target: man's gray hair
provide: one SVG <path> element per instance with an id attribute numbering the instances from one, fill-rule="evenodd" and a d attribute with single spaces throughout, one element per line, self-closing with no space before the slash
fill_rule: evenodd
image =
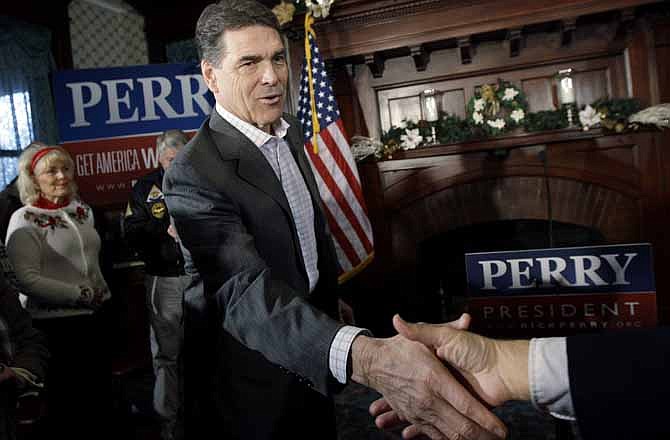
<path id="1" fill-rule="evenodd" d="M 226 30 L 235 30 L 250 26 L 258 25 L 270 27 L 280 32 L 280 27 L 276 17 L 269 8 L 255 0 L 222 0 L 216 3 L 208 5 L 201 14 L 196 25 L 195 40 L 201 61 L 206 61 L 214 66 L 219 67 L 225 48 L 223 44 L 223 35 Z"/>
<path id="2" fill-rule="evenodd" d="M 176 150 L 180 149 L 188 143 L 188 138 L 185 133 L 180 130 L 176 129 L 172 129 L 166 131 L 162 134 L 158 136 L 156 141 L 157 145 L 157 154 L 159 158 L 161 157 L 164 152 L 167 148 L 172 148 Z"/>

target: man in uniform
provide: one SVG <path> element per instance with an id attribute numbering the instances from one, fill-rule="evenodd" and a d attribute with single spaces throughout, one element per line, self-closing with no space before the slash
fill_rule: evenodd
<path id="1" fill-rule="evenodd" d="M 168 130 L 157 138 L 157 151 L 160 167 L 137 181 L 133 188 L 124 219 L 124 232 L 129 243 L 138 253 L 145 264 L 145 284 L 150 315 L 151 335 L 151 346 L 156 379 L 154 387 L 154 408 L 163 421 L 161 432 L 163 440 L 179 439 L 183 437 L 183 427 L 181 421 L 181 383 L 178 368 L 178 361 L 183 341 L 182 316 L 182 306 L 183 294 L 188 278 L 184 275 L 183 258 L 169 217 L 162 190 L 163 175 L 178 152 L 189 140 L 181 130 Z"/>

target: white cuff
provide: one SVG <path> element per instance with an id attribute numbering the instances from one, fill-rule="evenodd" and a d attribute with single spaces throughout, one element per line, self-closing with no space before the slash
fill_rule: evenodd
<path id="1" fill-rule="evenodd" d="M 570 392 L 568 368 L 566 338 L 541 338 L 531 340 L 529 352 L 529 379 L 532 404 L 539 410 L 548 412 L 556 418 L 567 420 L 575 420 L 572 400 Z"/>
<path id="2" fill-rule="evenodd" d="M 335 336 L 330 346 L 329 359 L 329 366 L 331 373 L 339 383 L 346 384 L 347 382 L 347 364 L 349 355 L 351 350 L 351 346 L 355 337 L 362 332 L 368 332 L 365 329 L 352 326 L 342 326 Z"/>

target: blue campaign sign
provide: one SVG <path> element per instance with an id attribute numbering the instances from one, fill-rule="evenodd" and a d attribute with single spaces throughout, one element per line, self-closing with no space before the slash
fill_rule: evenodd
<path id="1" fill-rule="evenodd" d="M 196 130 L 210 113 L 214 103 L 214 98 L 204 82 L 198 64 L 155 64 L 154 65 L 61 71 L 54 75 L 54 89 L 61 142 L 66 142 L 128 136 L 151 133 L 159 133 L 169 129 Z"/>
<path id="2" fill-rule="evenodd" d="M 612 292 L 655 292 L 655 286 L 651 245 L 647 244 L 628 244 L 621 245 L 563 248 L 466 254 L 466 273 L 469 295 L 477 297 L 535 295 L 565 293 L 574 294 L 582 294 Z"/>

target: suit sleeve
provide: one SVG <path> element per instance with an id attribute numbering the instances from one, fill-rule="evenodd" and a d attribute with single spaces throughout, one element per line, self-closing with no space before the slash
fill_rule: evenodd
<path id="1" fill-rule="evenodd" d="M 636 331 L 622 331 L 613 333 L 575 336 L 567 339 L 568 366 L 572 399 L 581 435 L 585 440 L 605 438 L 670 438 L 670 425 L 667 421 L 667 410 L 670 399 L 670 379 L 668 368 L 670 364 L 670 327 Z"/>
<path id="2" fill-rule="evenodd" d="M 199 181 L 196 173 L 187 165 L 173 163 L 164 180 L 164 191 L 169 210 L 173 217 L 183 245 L 189 250 L 203 280 L 205 292 L 216 292 L 214 297 L 205 298 L 209 307 L 215 306 L 223 329 L 249 348 L 260 352 L 270 361 L 306 378 L 318 392 L 327 394 L 339 388 L 329 371 L 328 356 L 331 342 L 341 325 L 307 303 L 289 286 L 275 275 L 259 255 L 254 244 L 254 237 L 247 232 L 236 204 L 220 192 L 208 189 L 210 185 Z"/>

